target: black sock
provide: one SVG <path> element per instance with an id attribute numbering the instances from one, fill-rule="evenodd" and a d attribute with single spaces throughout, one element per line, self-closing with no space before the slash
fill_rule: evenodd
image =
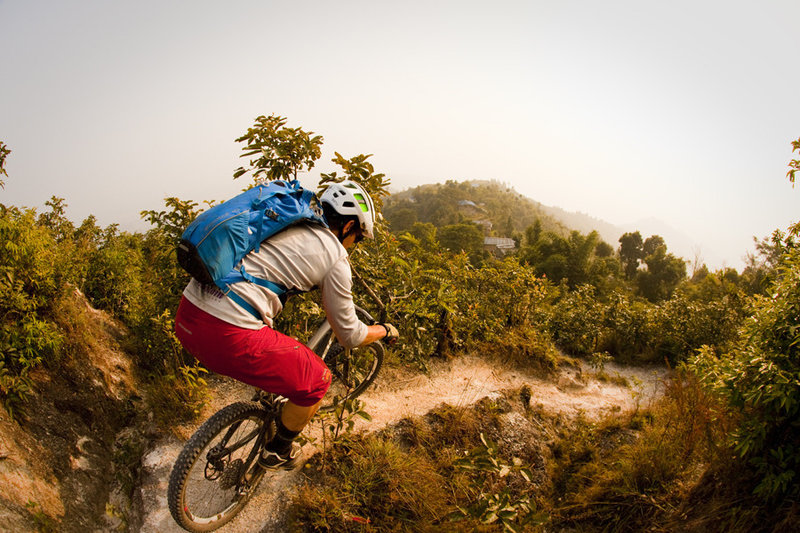
<path id="1" fill-rule="evenodd" d="M 280 418 L 279 417 L 276 423 L 277 429 L 275 434 L 271 440 L 267 444 L 265 448 L 269 451 L 282 455 L 286 454 L 291 448 L 292 443 L 294 440 L 300 433 L 299 431 L 295 432 L 290 430 L 285 427 Z"/>

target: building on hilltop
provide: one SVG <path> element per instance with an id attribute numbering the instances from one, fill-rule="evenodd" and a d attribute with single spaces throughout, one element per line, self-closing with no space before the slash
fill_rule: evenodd
<path id="1" fill-rule="evenodd" d="M 485 209 L 474 202 L 467 200 L 462 200 L 458 202 L 459 210 L 463 213 L 469 216 L 479 216 L 484 215 L 487 213 Z"/>
<path id="2" fill-rule="evenodd" d="M 502 256 L 514 251 L 516 248 L 516 243 L 512 238 L 490 237 L 484 237 L 484 249 L 496 255 Z"/>
<path id="3" fill-rule="evenodd" d="M 488 233 L 492 230 L 493 226 L 492 222 L 489 220 L 474 220 L 473 223 L 483 228 L 484 232 Z"/>

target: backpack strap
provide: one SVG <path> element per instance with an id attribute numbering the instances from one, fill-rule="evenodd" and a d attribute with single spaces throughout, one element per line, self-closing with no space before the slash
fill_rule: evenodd
<path id="1" fill-rule="evenodd" d="M 243 280 L 257 285 L 266 288 L 278 296 L 282 304 L 285 304 L 286 299 L 290 291 L 285 287 L 277 283 L 256 277 L 248 273 L 242 265 L 239 270 L 234 272 L 240 274 Z M 221 287 L 223 293 L 246 311 L 252 315 L 258 320 L 263 320 L 259 312 L 251 305 L 239 295 L 232 290 L 230 281 Z M 230 279 L 229 275 L 226 279 Z"/>
<path id="2" fill-rule="evenodd" d="M 228 287 L 227 291 L 225 291 L 226 296 L 230 298 L 234 302 L 257 319 L 263 321 L 263 319 L 256 309 L 252 306 L 240 296 Z"/>
<path id="3" fill-rule="evenodd" d="M 257 278 L 246 272 L 245 267 L 242 265 L 239 271 L 244 279 L 247 281 L 268 289 L 280 297 L 287 292 L 287 288 L 279 284 L 263 279 Z"/>

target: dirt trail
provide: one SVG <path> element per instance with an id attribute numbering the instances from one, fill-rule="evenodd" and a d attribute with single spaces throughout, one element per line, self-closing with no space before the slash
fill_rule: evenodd
<path id="1" fill-rule="evenodd" d="M 606 377 L 623 379 L 598 379 L 592 370 L 585 368 L 566 368 L 554 379 L 545 380 L 519 371 L 492 365 L 478 358 L 464 356 L 450 361 L 432 363 L 429 375 L 414 375 L 393 371 L 382 371 L 375 386 L 361 396 L 373 420 L 360 422 L 357 429 L 376 430 L 409 416 L 420 416 L 443 403 L 459 406 L 469 405 L 487 396 L 499 395 L 500 391 L 528 385 L 532 391 L 531 404 L 548 412 L 572 416 L 580 414 L 592 418 L 598 418 L 607 413 L 647 405 L 659 392 L 666 371 L 606 365 L 605 370 Z M 142 524 L 133 524 L 134 530 L 144 533 L 167 533 L 184 531 L 173 522 L 166 505 L 166 492 L 169 472 L 183 444 L 181 439 L 173 437 L 161 441 L 143 458 L 143 482 L 138 493 Z M 299 473 L 276 473 L 265 478 L 247 506 L 230 524 L 218 530 L 222 533 L 267 533 L 279 531 L 278 525 L 286 504 L 284 493 L 300 481 Z M 229 380 L 220 380 L 212 385 L 213 397 L 201 420 L 228 403 L 249 398 L 249 388 Z M 186 439 L 196 427 L 184 427 L 180 431 Z M 312 445 L 304 449 L 308 457 L 315 452 Z M 321 431 L 314 426 L 311 436 Z"/>

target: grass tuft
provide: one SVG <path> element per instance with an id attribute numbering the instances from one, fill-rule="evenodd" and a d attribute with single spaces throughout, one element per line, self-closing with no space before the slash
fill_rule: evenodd
<path id="1" fill-rule="evenodd" d="M 481 352 L 508 365 L 512 365 L 518 368 L 532 371 L 543 376 L 548 376 L 554 373 L 557 368 L 562 357 L 549 335 L 541 330 L 529 327 L 508 328 L 504 334 L 490 342 L 484 343 L 478 347 Z"/>
<path id="2" fill-rule="evenodd" d="M 295 499 L 289 519 L 292 528 L 304 531 L 362 531 L 365 523 L 382 530 L 419 531 L 418 526 L 438 524 L 447 515 L 449 495 L 443 478 L 439 475 L 426 454 L 413 451 L 407 452 L 390 440 L 375 437 L 351 436 L 331 448 L 320 461 L 313 462 L 308 474 L 313 483 L 306 485 Z"/>
<path id="3" fill-rule="evenodd" d="M 648 410 L 630 414 L 618 414 L 595 424 L 579 420 L 574 429 L 563 434 L 554 451 L 557 461 L 554 470 L 554 501 L 563 502 L 554 509 L 555 522 L 562 527 L 588 527 L 611 531 L 632 531 L 649 529 L 675 515 L 688 486 L 696 482 L 698 473 L 715 455 L 723 438 L 712 414 L 717 412 L 715 402 L 703 392 L 694 379 L 680 375 L 667 383 L 664 397 Z"/>

